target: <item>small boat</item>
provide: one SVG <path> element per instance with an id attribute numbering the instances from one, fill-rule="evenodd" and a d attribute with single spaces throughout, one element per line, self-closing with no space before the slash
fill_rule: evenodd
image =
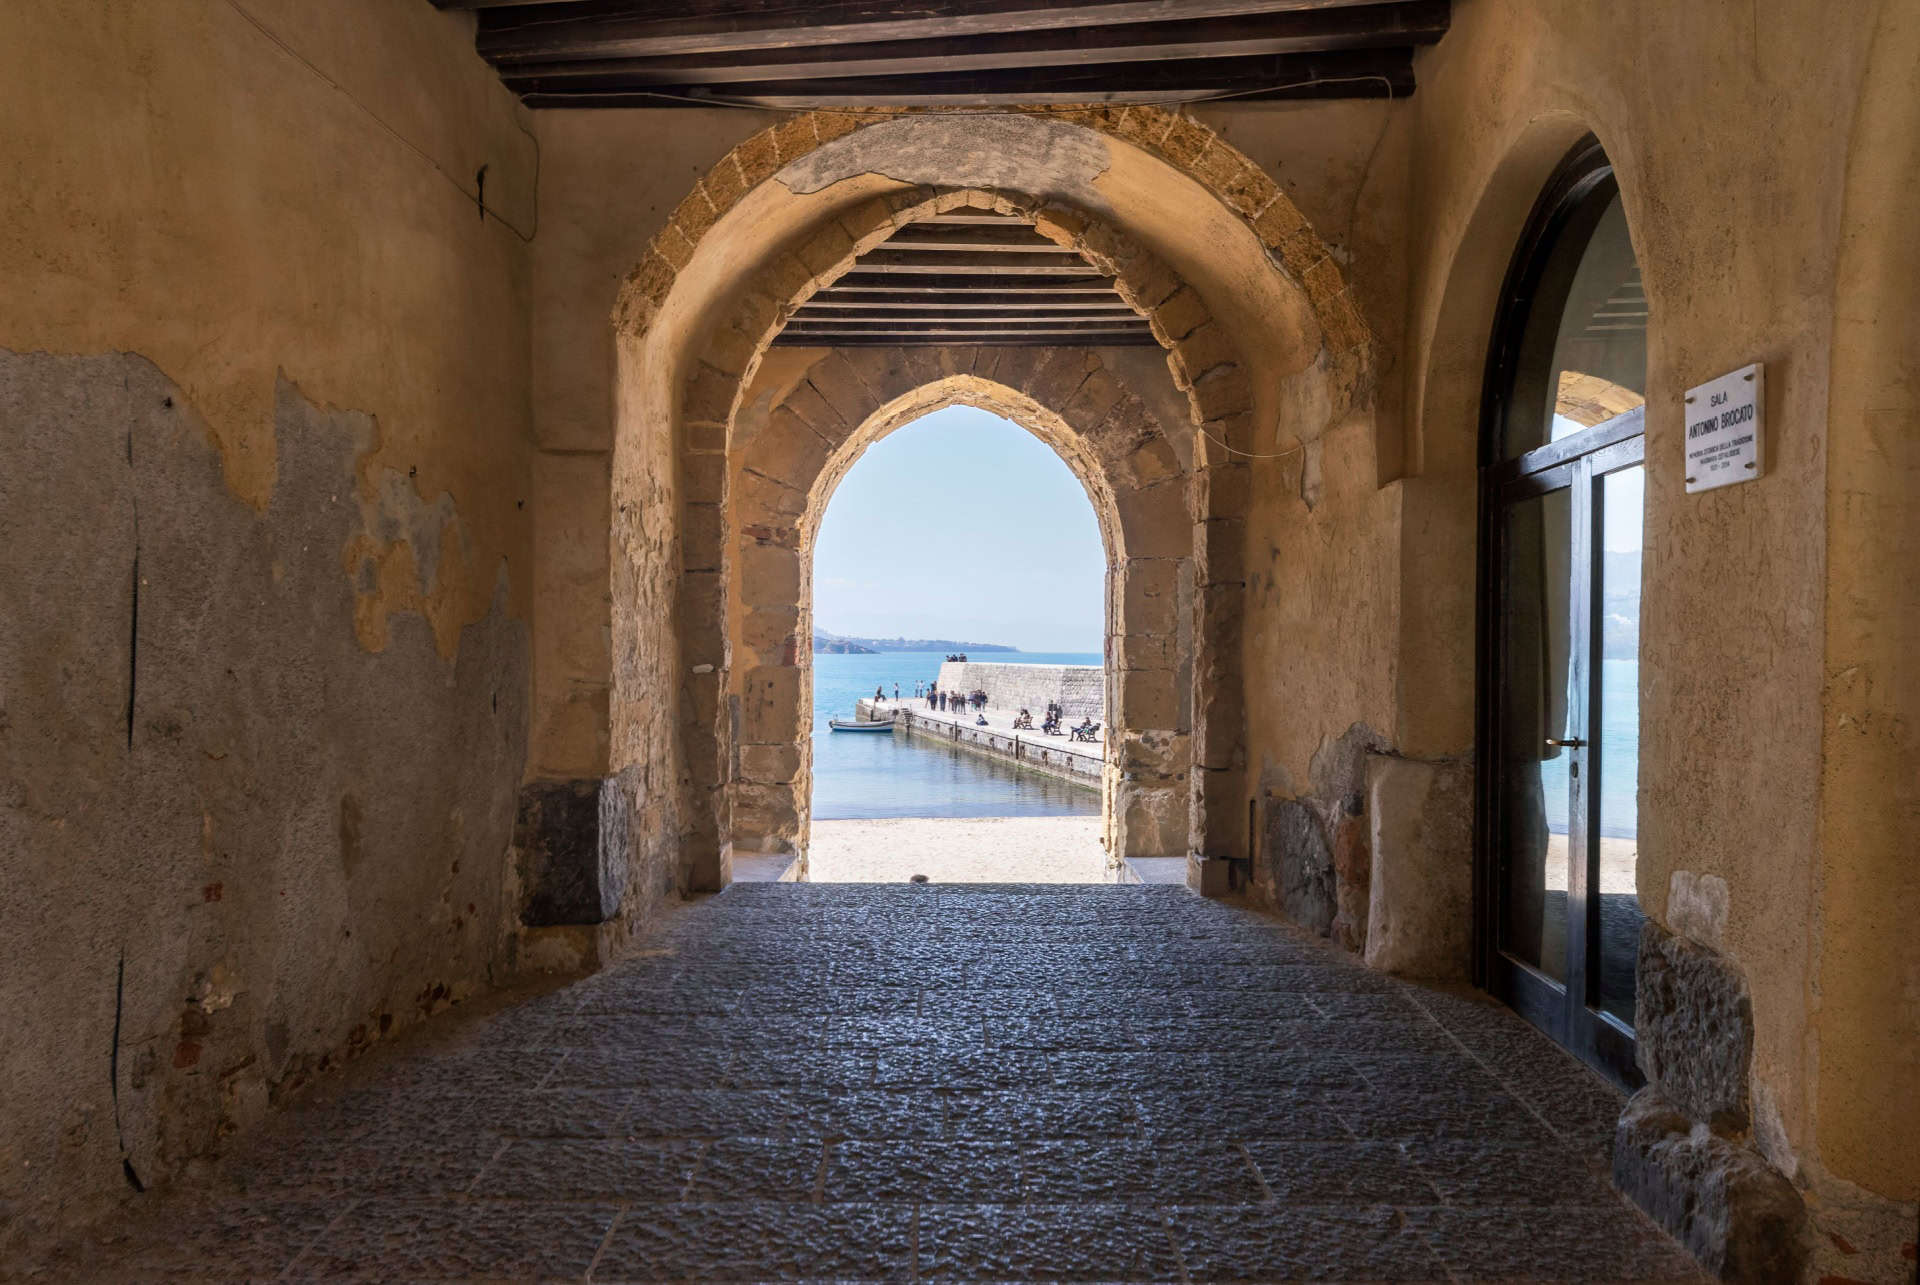
<path id="1" fill-rule="evenodd" d="M 885 721 L 849 720 L 829 719 L 830 728 L 834 731 L 869 732 L 893 731 L 894 723 L 890 720 Z"/>

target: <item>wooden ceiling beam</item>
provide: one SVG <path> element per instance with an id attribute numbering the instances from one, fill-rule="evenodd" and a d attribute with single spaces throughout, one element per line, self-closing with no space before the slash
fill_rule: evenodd
<path id="1" fill-rule="evenodd" d="M 1046 335 L 988 334 L 966 338 L 928 338 L 909 335 L 895 336 L 811 336 L 784 332 L 773 341 L 774 346 L 822 348 L 901 347 L 979 348 L 998 347 L 1097 347 L 1108 348 L 1157 346 L 1157 341 L 1149 334 L 1108 334 L 1064 339 Z"/>
<path id="2" fill-rule="evenodd" d="M 1131 328 L 1138 318 L 1130 314 L 1108 313 L 1076 314 L 1041 313 L 1023 310 L 1011 310 L 996 314 L 958 313 L 942 308 L 930 308 L 919 311 L 819 313 L 802 310 L 794 314 L 789 323 L 820 327 L 865 326 L 896 328 L 938 324 L 992 329 L 1010 324 L 1071 324 L 1086 328 Z"/>
<path id="3" fill-rule="evenodd" d="M 1031 226 L 1030 222 L 1020 216 L 981 212 L 951 212 L 934 215 L 911 225 L 917 227 L 947 225 L 974 226 Z"/>
<path id="4" fill-rule="evenodd" d="M 1061 329 L 1128 329 L 1147 326 L 1146 320 L 1136 315 L 1118 316 L 1107 315 L 1081 318 L 1041 316 L 972 316 L 957 318 L 920 318 L 921 323 L 929 321 L 954 330 L 1006 328 L 1011 325 Z M 910 318 L 884 317 L 874 319 L 831 317 L 805 317 L 797 314 L 787 323 L 830 328 L 903 328 Z"/>
<path id="5" fill-rule="evenodd" d="M 496 62 L 733 52 L 853 43 L 983 36 L 1054 29 L 1203 19 L 1358 7 L 1369 0 L 969 0 L 964 4 L 931 4 L 924 0 L 677 0 L 674 4 L 638 3 L 634 0 L 579 0 L 567 5 L 481 6 L 478 51 Z M 476 5 L 449 0 L 460 8 Z"/>
<path id="6" fill-rule="evenodd" d="M 1011 278 L 1032 276 L 1077 278 L 1087 273 L 1090 267 L 1085 260 L 1073 253 L 1040 254 L 991 251 L 892 251 L 877 248 L 856 260 L 855 270 L 863 274 L 933 274 L 988 275 Z"/>
<path id="7" fill-rule="evenodd" d="M 1064 327 L 1032 324 L 1011 320 L 990 326 L 961 327 L 935 320 L 909 325 L 845 325 L 835 326 L 790 324 L 787 331 L 803 335 L 838 335 L 852 337 L 910 334 L 923 337 L 951 339 L 990 334 L 1022 334 L 1073 337 L 1091 334 L 1151 334 L 1146 328 L 1109 325 Z"/>
<path id="8" fill-rule="evenodd" d="M 1019 253 L 1064 253 L 1060 246 L 1042 236 L 1029 225 L 1021 222 L 990 227 L 984 226 L 966 227 L 925 223 L 913 224 L 902 228 L 879 247 L 888 250 L 933 251 L 995 251 Z"/>
<path id="9" fill-rule="evenodd" d="M 1010 331 L 958 336 L 905 333 L 880 335 L 843 335 L 784 332 L 773 342 L 778 347 L 852 347 L 883 346 L 890 347 L 925 346 L 950 348 L 1033 346 L 1080 347 L 1152 347 L 1157 343 L 1150 334 L 1102 333 L 1068 336 Z"/>
<path id="10" fill-rule="evenodd" d="M 906 291 L 927 294 L 960 293 L 982 295 L 1040 291 L 1057 295 L 1112 295 L 1116 288 L 1113 278 L 1088 276 L 1070 277 L 1026 277 L 1016 281 L 1006 279 L 953 273 L 929 274 L 911 274 L 872 272 L 865 270 L 864 261 L 857 261 L 852 269 L 833 283 L 830 289 L 835 292 L 858 293 L 873 291 L 896 293 Z"/>
<path id="11" fill-rule="evenodd" d="M 1020 289 L 964 294 L 953 291 L 920 291 L 906 290 L 845 293 L 830 289 L 815 294 L 803 304 L 803 308 L 860 309 L 902 309 L 923 307 L 938 299 L 943 306 L 973 311 L 990 311 L 1014 308 L 1036 309 L 1045 311 L 1064 310 L 1135 311 L 1116 295 L 1086 294 Z"/>
<path id="12" fill-rule="evenodd" d="M 925 40 L 858 43 L 633 58 L 579 57 L 570 60 L 509 63 L 502 72 L 510 86 L 532 92 L 611 90 L 666 86 L 714 85 L 757 81 L 814 79 L 1211 58 L 1431 44 L 1445 34 L 1449 23 L 1449 0 L 1406 0 L 1338 8 L 1112 26 L 1081 26 L 1015 33 Z"/>
<path id="13" fill-rule="evenodd" d="M 1068 317 L 1112 316 L 1127 319 L 1140 314 L 1119 298 L 1106 299 L 1090 296 L 1033 302 L 1009 301 L 952 302 L 934 296 L 896 300 L 877 296 L 863 298 L 825 299 L 815 296 L 795 312 L 795 317 L 882 317 L 890 315 L 920 314 L 932 310 L 955 316 L 1038 315 Z"/>
<path id="14" fill-rule="evenodd" d="M 740 105 L 782 110 L 879 106 L 993 107 L 1092 103 L 1169 104 L 1228 98 L 1249 100 L 1386 97 L 1404 98 L 1415 92 L 1411 48 L 1054 68 L 1022 68 L 916 76 L 749 82 L 727 86 L 667 85 L 639 90 L 579 91 L 571 86 L 556 90 L 514 82 L 529 107 L 550 108 Z"/>

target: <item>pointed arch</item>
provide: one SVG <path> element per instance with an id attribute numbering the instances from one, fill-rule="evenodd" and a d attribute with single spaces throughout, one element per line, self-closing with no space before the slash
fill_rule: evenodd
<path id="1" fill-rule="evenodd" d="M 869 447 L 897 429 L 939 409 L 965 404 L 1002 415 L 1048 444 L 1081 482 L 1099 523 L 1107 562 L 1106 606 L 1108 743 L 1103 838 L 1110 859 L 1185 855 L 1189 840 L 1191 680 L 1178 659 L 1191 653 L 1192 526 L 1186 515 L 1187 470 L 1150 409 L 1115 381 L 1098 354 L 1084 349 L 958 349 L 945 370 L 911 349 L 818 354 L 821 383 L 854 376 L 864 397 L 842 385 L 830 403 L 813 381 L 813 368 L 758 413 L 729 470 L 739 480 L 729 504 L 736 567 L 729 609 L 737 760 L 727 797 L 728 840 L 734 852 L 805 854 L 810 786 L 812 556 L 818 526 L 837 485 Z"/>
<path id="2" fill-rule="evenodd" d="M 609 714 L 615 771 L 654 758 L 667 736 L 680 787 L 677 823 L 687 847 L 681 886 L 706 889 L 726 883 L 740 718 L 724 604 L 740 573 L 729 505 L 734 422 L 771 342 L 796 308 L 902 225 L 971 207 L 1017 217 L 1115 280 L 1118 294 L 1149 322 L 1187 407 L 1179 433 L 1188 470 L 1164 524 L 1188 530 L 1187 631 L 1177 666 L 1185 685 L 1167 701 L 1189 710 L 1188 855 L 1245 858 L 1249 849 L 1243 677 L 1246 517 L 1257 438 L 1276 441 L 1280 415 L 1303 442 L 1371 405 L 1371 343 L 1339 269 L 1275 183 L 1223 142 L 1185 118 L 1150 109 L 1012 112 L 971 118 L 909 113 L 820 113 L 797 118 L 742 145 L 691 194 L 624 287 L 615 318 L 620 371 L 614 465 L 614 682 Z M 1127 228 L 1135 223 L 1178 251 L 1205 280 L 1197 285 Z M 999 131 L 975 147 L 954 147 L 955 131 Z M 1052 183 L 1038 192 L 1005 185 L 1030 176 Z M 1125 193 L 1128 225 L 1117 223 L 1110 198 Z M 784 694 L 799 676 L 763 675 Z M 1092 373 L 1079 382 L 1096 392 L 1109 382 Z M 661 694 L 670 693 L 671 721 L 661 721 Z M 1009 162 L 1021 147 L 1035 168 Z M 1216 296 L 1231 309 L 1216 319 Z"/>

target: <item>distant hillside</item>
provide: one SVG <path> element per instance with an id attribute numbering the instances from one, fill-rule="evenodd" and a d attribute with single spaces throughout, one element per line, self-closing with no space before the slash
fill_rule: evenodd
<path id="1" fill-rule="evenodd" d="M 847 639 L 833 638 L 816 635 L 813 642 L 813 649 L 816 654 L 877 654 L 876 650 Z"/>
<path id="2" fill-rule="evenodd" d="M 816 652 L 842 650 L 838 644 L 850 644 L 845 650 L 860 653 L 875 652 L 1004 653 L 1018 652 L 1017 648 L 1011 646 L 944 639 L 876 638 L 837 635 L 823 631 L 815 631 L 814 648 Z"/>

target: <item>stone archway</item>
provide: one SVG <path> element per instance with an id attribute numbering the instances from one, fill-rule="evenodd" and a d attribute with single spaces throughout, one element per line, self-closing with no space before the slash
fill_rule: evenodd
<path id="1" fill-rule="evenodd" d="M 1108 570 L 1105 623 L 1109 754 L 1104 783 L 1104 842 L 1109 858 L 1183 856 L 1187 852 L 1191 739 L 1193 528 L 1187 516 L 1188 460 L 1165 435 L 1156 416 L 1092 348 L 966 348 L 937 353 L 924 349 L 820 350 L 802 377 L 787 383 L 769 404 L 739 418 L 729 507 L 736 568 L 729 615 L 736 760 L 731 774 L 730 839 L 734 852 L 805 854 L 809 817 L 811 694 L 811 579 L 814 539 L 835 487 L 868 448 L 896 429 L 948 405 L 975 405 L 1018 423 L 1052 448 L 1082 483 L 1099 522 Z"/>
<path id="2" fill-rule="evenodd" d="M 1090 189 L 1070 200 L 1002 188 L 901 182 L 875 154 L 863 153 L 849 176 L 794 163 L 836 152 L 857 129 L 864 140 L 981 125 L 936 114 L 859 119 L 835 112 L 799 119 L 743 145 L 694 196 L 628 282 L 616 313 L 620 411 L 614 463 L 612 760 L 616 772 L 671 761 L 680 786 L 671 804 L 655 805 L 680 840 L 680 888 L 715 888 L 727 883 L 737 758 L 726 603 L 737 572 L 729 518 L 734 421 L 768 346 L 794 309 L 902 225 L 968 206 L 1019 218 L 1115 280 L 1117 293 L 1149 322 L 1183 397 L 1193 449 L 1182 518 L 1191 528 L 1190 684 L 1182 698 L 1191 702 L 1188 856 L 1201 859 L 1189 876 L 1223 890 L 1231 859 L 1249 855 L 1242 619 L 1247 509 L 1257 434 L 1271 440 L 1284 407 L 1295 435 L 1321 431 L 1369 402 L 1371 346 L 1336 266 L 1269 178 L 1208 132 L 1167 113 L 1015 112 L 992 120 L 1039 131 L 1050 148 L 1091 132 L 1113 137 L 1129 120 L 1158 139 L 1125 137 L 1130 190 L 1159 201 L 1158 233 L 1211 256 L 1204 290 L 1105 215 L 1107 193 Z M 923 139 L 903 173 L 950 164 Z M 992 149 L 954 157 L 957 172 L 995 168 Z M 1211 297 L 1221 291 L 1233 300 L 1231 318 L 1217 318 Z M 1252 337 L 1261 360 L 1249 366 L 1240 345 Z M 670 710 L 643 696 L 671 692 Z M 640 786 L 662 799 L 661 780 Z M 1219 174 L 1237 175 L 1223 192 Z"/>
<path id="3" fill-rule="evenodd" d="M 790 310 L 849 270 L 860 255 L 889 238 L 900 226 L 966 207 L 1023 218 L 1042 234 L 1115 279 L 1118 294 L 1146 318 L 1163 347 L 1170 377 L 1183 396 L 1192 433 L 1186 486 L 1161 488 L 1153 500 L 1162 529 L 1186 528 L 1192 569 L 1190 648 L 1175 667 L 1191 676 L 1184 698 L 1192 710 L 1189 736 L 1201 753 L 1189 754 L 1188 853 L 1233 855 L 1243 792 L 1244 725 L 1238 693 L 1246 467 L 1232 456 L 1251 439 L 1254 395 L 1237 349 L 1199 295 L 1145 248 L 1084 211 L 1016 193 L 910 188 L 873 199 L 818 228 L 806 242 L 774 260 L 772 281 L 748 292 L 714 325 L 683 378 L 680 400 L 683 460 L 681 620 L 698 635 L 681 638 L 701 657 L 680 728 L 692 787 L 685 827 L 695 887 L 722 886 L 728 879 L 737 766 L 731 647 L 722 609 L 737 575 L 729 535 L 736 416 L 765 352 Z M 800 688 L 796 663 L 758 679 L 783 707 Z M 769 307 L 769 289 L 785 293 L 787 302 Z"/>
<path id="4" fill-rule="evenodd" d="M 1073 125 L 1136 147 L 1194 180 L 1254 233 L 1272 265 L 1305 289 L 1329 351 L 1366 361 L 1371 341 L 1369 330 L 1336 261 L 1306 218 L 1272 178 L 1208 126 L 1188 116 L 1156 106 L 1095 105 L 1083 107 L 1034 107 L 1004 114 L 1007 119 L 1031 118 Z M 865 130 L 939 115 L 877 107 L 869 110 L 807 112 L 752 136 L 725 155 L 676 208 L 624 285 L 615 314 L 616 327 L 626 334 L 644 334 L 707 235 L 747 194 L 788 166 Z"/>

